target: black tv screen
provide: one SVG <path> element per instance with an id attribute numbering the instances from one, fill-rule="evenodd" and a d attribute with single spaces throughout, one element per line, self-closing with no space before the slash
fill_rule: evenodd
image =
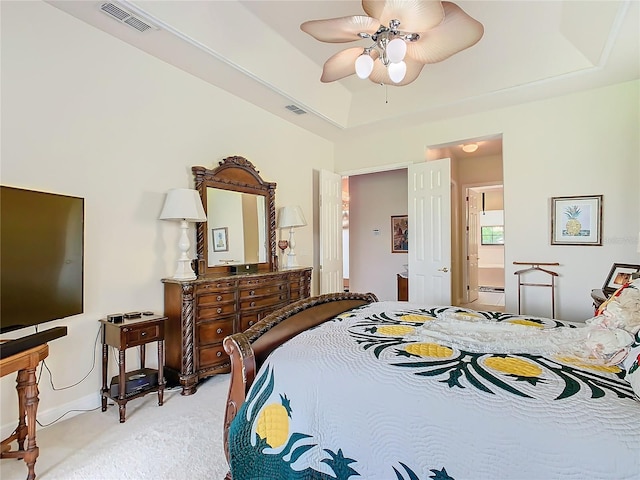
<path id="1" fill-rule="evenodd" d="M 84 199 L 75 197 L 9 187 L 0 185 L 0 333 L 7 332 L 82 313 L 83 308 Z"/>

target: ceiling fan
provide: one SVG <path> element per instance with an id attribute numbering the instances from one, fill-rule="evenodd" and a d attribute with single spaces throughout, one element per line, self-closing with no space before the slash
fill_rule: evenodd
<path id="1" fill-rule="evenodd" d="M 332 56 L 325 62 L 321 79 L 323 83 L 336 81 L 355 73 L 362 79 L 368 78 L 374 83 L 400 86 L 408 84 L 416 80 L 425 64 L 437 63 L 477 43 L 483 37 L 484 29 L 482 24 L 470 16 L 454 3 L 436 0 L 362 0 L 362 7 L 367 16 L 359 15 L 321 20 L 311 20 L 301 24 L 300 29 L 322 42 L 342 43 L 371 39 L 373 43 L 368 47 L 356 47 L 343 50 Z"/>

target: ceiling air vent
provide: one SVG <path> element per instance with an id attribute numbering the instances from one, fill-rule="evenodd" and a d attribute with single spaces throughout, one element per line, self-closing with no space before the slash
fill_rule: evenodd
<path id="1" fill-rule="evenodd" d="M 150 29 L 154 30 L 158 30 L 158 28 L 147 21 L 143 21 L 140 17 L 133 14 L 112 3 L 102 3 L 100 9 L 106 14 L 122 23 L 124 23 L 141 32 L 144 32 Z"/>
<path id="2" fill-rule="evenodd" d="M 291 104 L 292 105 L 287 105 L 285 108 L 298 115 L 306 114 L 307 112 L 295 105 Z"/>

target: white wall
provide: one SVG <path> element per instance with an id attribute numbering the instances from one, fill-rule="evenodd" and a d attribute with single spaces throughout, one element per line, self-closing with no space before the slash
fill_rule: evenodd
<path id="1" fill-rule="evenodd" d="M 359 175 L 349 177 L 350 213 L 350 226 L 349 230 L 350 248 L 349 287 L 352 292 L 373 292 L 381 300 L 397 300 L 397 274 L 404 271 L 403 265 L 408 263 L 408 253 L 391 253 L 391 216 L 407 214 L 408 189 L 406 168 L 384 172 Z"/>
<path id="2" fill-rule="evenodd" d="M 85 197 L 85 314 L 46 324 L 45 328 L 66 324 L 69 336 L 51 342 L 47 364 L 53 373 L 54 392 L 45 371 L 40 382 L 39 420 L 44 424 L 73 408 L 94 408 L 99 404 L 100 358 L 95 358 L 99 319 L 110 313 L 138 310 L 164 311 L 161 278 L 174 275 L 178 253 L 179 224 L 157 220 L 166 192 L 173 187 L 193 187 L 191 165 L 215 166 L 225 156 L 241 155 L 253 162 L 265 181 L 277 182 L 276 205 L 297 204 L 311 217 L 313 169 L 333 170 L 333 145 L 142 52 L 42 2 L 1 2 L 2 67 L 1 184 Z M 1 379 L 0 422 L 3 436 L 16 426 L 17 404 L 13 374 Z M 301 228 L 296 233 L 298 259 L 301 265 L 313 265 L 312 228 Z M 6 339 L 33 333 L 33 329 L 24 329 L 2 337 Z M 151 347 L 146 355 L 152 366 L 155 353 Z M 74 388 L 62 389 L 81 380 L 87 374 L 87 378 Z M 137 360 L 137 352 L 130 351 L 128 357 Z"/>
<path id="3" fill-rule="evenodd" d="M 374 128 L 336 144 L 336 168 L 340 171 L 351 171 L 402 162 L 420 162 L 425 160 L 425 146 L 451 143 L 455 140 L 503 134 L 505 227 L 506 309 L 513 312 L 517 307 L 517 283 L 513 261 L 559 262 L 556 298 L 556 316 L 569 320 L 587 319 L 592 313 L 590 290 L 601 287 L 613 263 L 640 263 L 640 255 L 636 252 L 640 223 L 640 148 L 638 137 L 640 126 L 640 80 L 545 100 L 437 122 L 403 126 L 385 125 L 384 136 Z M 550 246 L 550 198 L 556 196 L 604 194 L 603 246 Z M 524 311 L 533 315 L 549 315 L 549 291 L 529 294 Z"/>

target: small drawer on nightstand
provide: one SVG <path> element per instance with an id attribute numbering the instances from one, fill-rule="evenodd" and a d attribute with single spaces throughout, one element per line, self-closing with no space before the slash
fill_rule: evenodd
<path id="1" fill-rule="evenodd" d="M 161 340 L 163 337 L 163 333 L 161 329 L 161 324 L 157 323 L 153 324 L 122 328 L 122 332 L 124 339 L 123 344 L 125 348 L 133 347 L 155 341 Z"/>

